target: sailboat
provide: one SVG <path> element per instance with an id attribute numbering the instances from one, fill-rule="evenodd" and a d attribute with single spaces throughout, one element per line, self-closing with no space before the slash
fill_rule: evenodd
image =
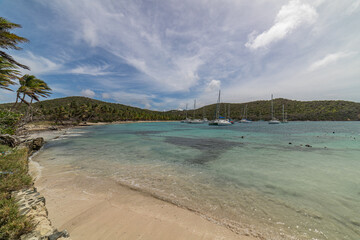
<path id="1" fill-rule="evenodd" d="M 227 121 L 228 121 L 232 124 L 234 124 L 234 121 L 232 121 L 230 111 L 230 104 L 228 104 L 228 110 L 227 117 L 228 115 Z M 225 106 L 225 112 L 226 110 L 226 104 Z"/>
<path id="2" fill-rule="evenodd" d="M 216 108 L 215 119 L 211 121 L 209 121 L 209 125 L 222 126 L 232 125 L 230 121 L 220 117 L 219 113 L 220 111 L 220 98 L 221 92 L 219 89 L 219 94 L 217 103 Z"/>
<path id="3" fill-rule="evenodd" d="M 272 124 L 278 124 L 281 122 L 275 118 L 274 115 L 273 99 L 273 94 L 271 94 L 271 120 L 267 123 Z"/>
<path id="4" fill-rule="evenodd" d="M 203 124 L 204 122 L 204 120 L 200 119 L 195 119 L 195 115 L 196 103 L 196 98 L 194 101 L 194 106 L 193 119 L 192 119 L 187 123 L 194 124 Z"/>
<path id="5" fill-rule="evenodd" d="M 189 123 L 190 120 L 187 115 L 188 113 L 188 109 L 187 111 L 188 105 L 187 103 L 186 106 L 186 116 L 185 120 L 182 120 L 181 123 Z"/>
<path id="6" fill-rule="evenodd" d="M 238 122 L 243 123 L 249 123 L 253 122 L 249 120 L 247 118 L 247 104 L 244 109 L 244 113 L 243 118 Z"/>
<path id="7" fill-rule="evenodd" d="M 283 118 L 282 123 L 288 123 L 287 117 L 287 113 L 285 113 L 284 108 L 284 103 L 282 107 L 282 112 Z"/>

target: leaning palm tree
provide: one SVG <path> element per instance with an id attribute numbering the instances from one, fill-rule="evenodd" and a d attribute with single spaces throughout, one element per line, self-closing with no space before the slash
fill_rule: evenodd
<path id="1" fill-rule="evenodd" d="M 32 104 L 33 100 L 38 101 L 39 101 L 41 96 L 45 98 L 51 95 L 51 89 L 44 81 L 37 78 L 33 75 L 29 75 L 27 74 L 25 75 L 19 79 L 20 86 L 18 90 L 17 91 L 17 95 L 16 100 L 13 107 L 17 105 L 18 101 L 20 100 L 20 101 L 19 105 L 23 103 L 24 103 L 29 106 L 28 107 L 28 113 L 32 108 Z M 26 97 L 30 97 L 30 101 L 26 101 Z"/>
<path id="2" fill-rule="evenodd" d="M 13 23 L 9 21 L 2 17 L 0 17 L 0 48 L 5 49 L 11 49 L 20 50 L 21 48 L 17 45 L 20 43 L 28 42 L 28 40 L 15 34 L 10 32 L 12 30 L 16 28 L 21 28 L 21 25 Z M 12 58 L 13 57 L 9 55 L 3 51 L 0 50 L 0 57 L 1 57 L 5 59 L 10 63 L 25 69 L 29 69 L 29 67 L 19 63 Z"/>
<path id="3" fill-rule="evenodd" d="M 13 91 L 13 90 L 9 88 L 9 86 L 15 84 L 14 80 L 18 79 L 19 73 L 21 73 L 17 70 L 18 68 L 17 66 L 11 63 L 2 57 L 0 57 L 0 89 L 7 89 L 5 90 Z"/>

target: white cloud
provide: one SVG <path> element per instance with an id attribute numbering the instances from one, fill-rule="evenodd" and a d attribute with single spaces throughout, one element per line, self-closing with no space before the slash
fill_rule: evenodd
<path id="1" fill-rule="evenodd" d="M 284 38 L 294 30 L 302 25 L 313 24 L 316 20 L 318 15 L 316 11 L 313 7 L 308 4 L 303 3 L 299 0 L 292 0 L 286 5 L 282 6 L 276 17 L 274 24 L 270 29 L 260 34 L 255 37 L 253 32 L 249 37 L 249 41 L 245 45 L 247 48 L 254 49 L 265 47 Z"/>
<path id="2" fill-rule="evenodd" d="M 107 99 L 111 98 L 110 94 L 108 93 L 102 93 L 102 97 L 103 99 Z"/>
<path id="3" fill-rule="evenodd" d="M 55 31 L 63 33 L 59 42 L 67 44 L 58 46 L 52 41 L 52 49 L 58 48 L 69 58 L 58 61 L 52 51 L 48 56 L 49 63 L 43 59 L 33 59 L 34 64 L 44 63 L 34 69 L 48 73 L 70 73 L 90 76 L 72 76 L 68 79 L 63 79 L 70 87 L 55 88 L 69 95 L 69 89 L 74 89 L 78 95 L 82 88 L 95 90 L 104 99 L 110 99 L 127 104 L 161 109 L 182 106 L 196 98 L 199 105 L 217 102 L 216 82 L 211 83 L 213 79 L 221 80 L 222 99 L 235 102 L 269 98 L 271 91 L 278 96 L 301 99 L 302 96 L 318 98 L 334 91 L 332 85 L 326 83 L 342 82 L 343 87 L 337 89 L 338 99 L 360 100 L 359 96 L 350 98 L 347 89 L 349 85 L 353 91 L 355 79 L 359 79 L 359 55 L 348 61 L 341 61 L 349 51 L 359 52 L 359 31 L 354 30 L 358 20 L 359 0 L 257 0 L 249 1 L 243 0 L 181 1 L 171 0 L 162 2 L 156 1 L 71 0 L 55 1 L 39 0 L 49 12 L 53 12 L 53 19 L 44 25 L 49 29 L 50 36 L 54 22 L 60 28 Z M 260 51 L 280 42 L 289 44 L 276 44 L 277 51 Z M 324 71 L 313 71 L 331 65 L 337 68 L 326 68 L 326 76 Z M 45 15 L 33 14 L 36 18 L 45 19 Z M 338 56 L 338 46 L 342 46 L 343 53 Z M 91 66 L 95 59 L 101 63 Z M 310 87 L 321 93 L 310 92 Z M 327 74 L 329 70 L 334 71 L 331 76 Z M 328 57 L 325 53 L 336 54 Z M 71 65 L 71 69 L 63 67 Z"/>
<path id="4" fill-rule="evenodd" d="M 47 58 L 40 56 L 36 55 L 29 51 L 28 51 L 24 54 L 20 56 L 14 55 L 14 58 L 19 62 L 30 67 L 30 71 L 22 69 L 22 73 L 25 74 L 39 75 L 44 74 L 56 72 L 62 67 L 62 63 L 60 62 L 55 62 Z"/>
<path id="5" fill-rule="evenodd" d="M 360 0 L 355 0 L 348 8 L 346 12 L 350 15 L 354 13 L 360 9 Z"/>
<path id="6" fill-rule="evenodd" d="M 86 89 L 81 91 L 81 95 L 87 97 L 91 98 L 95 97 L 95 92 L 89 89 Z"/>
<path id="7" fill-rule="evenodd" d="M 309 68 L 310 71 L 314 71 L 318 69 L 334 63 L 341 59 L 348 57 L 355 54 L 354 52 L 338 52 L 336 53 L 328 54 L 323 58 L 314 62 Z"/>
<path id="8" fill-rule="evenodd" d="M 6 90 L 2 89 L 0 89 L 0 101 L 1 103 L 5 103 L 14 102 L 16 97 L 16 93 Z"/>
<path id="9" fill-rule="evenodd" d="M 215 90 L 219 90 L 221 86 L 221 82 L 220 80 L 216 80 L 214 79 L 209 82 L 208 83 L 205 90 L 207 92 L 213 91 Z"/>
<path id="10" fill-rule="evenodd" d="M 69 72 L 67 73 L 80 74 L 96 76 L 99 76 L 111 74 L 113 72 L 107 72 L 106 69 L 108 69 L 110 65 L 106 64 L 101 66 L 83 65 L 77 66 L 77 67 L 66 72 Z"/>

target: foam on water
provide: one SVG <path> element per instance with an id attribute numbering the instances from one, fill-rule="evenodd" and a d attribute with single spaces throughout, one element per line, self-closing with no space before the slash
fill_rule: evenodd
<path id="1" fill-rule="evenodd" d="M 360 200 L 360 151 L 360 122 L 294 122 L 280 125 L 270 125 L 266 123 L 239 124 L 223 128 L 210 127 L 206 125 L 192 125 L 176 123 L 149 123 L 110 125 L 87 128 L 80 132 L 69 133 L 73 137 L 60 139 L 48 143 L 43 151 L 36 156 L 36 160 L 43 164 L 71 166 L 78 171 L 85 171 L 92 176 L 109 176 L 120 183 L 151 194 L 156 197 L 189 209 L 240 232 L 246 232 L 253 235 L 259 233 L 266 238 L 279 239 L 319 239 L 360 239 L 360 233 Z"/>

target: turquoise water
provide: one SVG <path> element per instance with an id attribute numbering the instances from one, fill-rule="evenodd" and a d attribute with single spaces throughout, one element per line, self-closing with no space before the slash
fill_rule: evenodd
<path id="1" fill-rule="evenodd" d="M 235 124 L 231 126 L 220 127 L 204 125 L 192 125 L 180 123 L 142 123 L 99 126 L 72 130 L 62 138 L 49 142 L 37 157 L 37 161 L 63 165 L 70 165 L 94 175 L 110 177 L 119 182 L 150 193 L 157 197 L 197 212 L 210 219 L 239 232 L 262 236 L 266 239 L 360 239 L 360 122 L 291 122 L 287 124 L 270 125 L 265 122 L 256 122 L 249 124 Z"/>

